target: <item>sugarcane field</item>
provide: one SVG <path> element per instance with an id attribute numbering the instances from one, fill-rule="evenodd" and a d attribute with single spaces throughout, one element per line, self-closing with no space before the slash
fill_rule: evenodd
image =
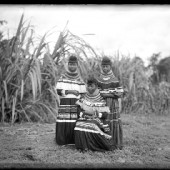
<path id="1" fill-rule="evenodd" d="M 110 38 L 112 30 L 105 29 L 105 23 L 102 17 L 98 20 L 97 14 L 92 15 L 90 19 L 95 18 L 94 25 L 99 23 L 100 19 L 104 22 L 103 27 L 103 33 L 96 30 L 89 24 L 86 29 L 91 33 L 81 36 L 81 26 L 75 25 L 75 30 L 69 28 L 74 18 L 79 17 L 73 8 L 78 8 L 81 19 L 86 16 L 86 8 L 95 13 L 99 7 L 102 16 L 107 6 L 66 6 L 53 7 L 33 5 L 28 7 L 33 15 L 41 16 L 41 10 L 47 14 L 51 10 L 53 16 L 57 10 L 68 19 L 70 15 L 70 21 L 64 22 L 61 17 L 57 24 L 53 22 L 59 15 L 47 18 L 54 28 L 55 25 L 63 25 L 59 32 L 57 26 L 53 29 L 57 31 L 57 36 L 50 32 L 47 28 L 48 23 L 44 22 L 42 17 L 38 17 L 44 32 L 40 35 L 32 23 L 30 17 L 31 12 L 27 14 L 27 5 L 13 7 L 13 6 L 0 5 L 0 37 L 0 158 L 0 169 L 15 168 L 63 168 L 72 169 L 76 168 L 89 169 L 95 168 L 99 169 L 130 168 L 156 168 L 170 169 L 170 163 L 170 53 L 164 54 L 158 48 L 158 51 L 152 51 L 151 55 L 144 59 L 140 55 L 124 54 L 119 49 L 113 54 L 106 53 L 104 44 L 98 51 L 92 40 L 98 33 L 100 38 L 96 38 L 96 42 L 105 41 L 101 38 L 108 32 Z M 129 18 L 135 18 L 130 12 L 138 13 L 142 8 L 140 5 L 135 7 L 127 6 L 121 8 L 113 6 L 107 16 L 111 18 L 117 17 L 121 20 L 126 12 L 129 14 Z M 168 37 L 168 30 L 166 38 L 165 21 L 163 15 L 163 6 L 158 14 L 162 23 L 160 27 L 161 32 L 164 32 L 160 44 L 166 44 L 162 39 L 170 40 Z M 121 39 L 121 31 L 124 31 L 121 21 L 114 20 L 113 26 L 120 24 L 121 29 L 115 30 L 122 41 L 126 36 Z M 14 32 L 12 36 L 7 36 L 9 30 L 5 31 L 1 28 L 5 28 L 11 23 L 15 23 L 11 28 Z M 144 44 L 148 42 L 149 36 L 141 36 L 138 32 L 140 39 L 145 39 Z M 151 37 L 158 33 L 158 28 L 154 27 L 156 33 L 149 32 Z M 52 40 L 47 39 L 50 36 L 54 38 L 53 46 L 49 46 Z M 21 8 L 26 10 L 18 15 L 16 11 Z M 8 18 L 4 17 L 8 14 L 5 9 L 12 10 Z M 19 20 L 12 21 L 15 14 L 19 16 Z M 145 21 L 137 19 L 135 25 L 140 24 Z M 115 40 L 107 38 L 108 46 Z M 118 13 L 112 14 L 113 9 L 118 10 Z M 162 35 L 156 35 L 157 40 L 154 41 L 158 44 L 158 37 Z M 149 24 L 143 29 L 149 30 Z M 132 24 L 130 19 L 127 19 L 127 23 Z M 141 54 L 145 47 L 140 47 Z M 128 34 L 128 28 L 123 35 Z M 152 44 L 147 50 L 152 50 Z M 67 10 L 72 12 L 67 15 Z M 142 46 L 142 40 L 138 44 Z M 158 22 L 154 20 L 155 26 Z M 157 10 L 153 7 L 153 12 Z M 39 10 L 39 14 L 34 11 Z M 111 24 L 109 19 L 108 23 L 106 24 Z M 154 14 L 150 15 L 154 18 Z M 112 35 L 116 37 L 116 33 Z"/>

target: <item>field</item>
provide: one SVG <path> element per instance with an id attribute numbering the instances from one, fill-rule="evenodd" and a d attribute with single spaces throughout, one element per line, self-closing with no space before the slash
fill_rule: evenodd
<path id="1" fill-rule="evenodd" d="M 145 67 L 142 59 L 137 56 L 132 57 L 122 55 L 119 51 L 113 56 L 108 56 L 113 63 L 112 68 L 114 74 L 119 79 L 120 83 L 125 91 L 122 102 L 122 114 L 121 116 L 123 124 L 124 142 L 124 148 L 121 150 L 110 151 L 105 153 L 88 151 L 83 153 L 76 150 L 74 145 L 58 146 L 55 142 L 55 121 L 59 103 L 59 98 L 55 86 L 62 72 L 66 70 L 68 58 L 73 53 L 78 56 L 79 64 L 79 72 L 85 82 L 88 76 L 94 74 L 98 74 L 100 70 L 101 59 L 105 54 L 99 54 L 86 42 L 81 38 L 73 34 L 67 29 L 59 33 L 57 41 L 55 43 L 54 49 L 50 50 L 48 41 L 45 39 L 51 33 L 47 32 L 41 37 L 36 37 L 30 23 L 25 22 L 23 13 L 21 17 L 15 36 L 7 39 L 3 39 L 3 35 L 0 31 L 0 147 L 0 168 L 77 168 L 170 168 L 170 96 L 170 83 L 161 78 L 158 68 L 160 54 L 154 54 L 151 56 L 149 66 Z"/>
<path id="2" fill-rule="evenodd" d="M 121 116 L 123 124 L 124 140 L 124 148 L 121 150 L 109 151 L 104 153 L 88 151 L 83 153 L 76 150 L 74 145 L 62 146 L 58 146 L 55 142 L 55 123 L 48 124 L 40 123 L 23 123 L 11 125 L 6 123 L 0 126 L 0 141 L 1 145 L 0 154 L 0 167 L 3 168 L 69 168 L 170 168 L 170 115 L 165 116 L 126 114 L 122 114 Z"/>

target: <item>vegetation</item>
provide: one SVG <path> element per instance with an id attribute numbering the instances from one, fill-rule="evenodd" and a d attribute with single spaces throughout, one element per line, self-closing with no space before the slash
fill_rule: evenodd
<path id="1" fill-rule="evenodd" d="M 79 59 L 79 67 L 80 73 L 85 81 L 89 74 L 98 72 L 100 68 L 99 64 L 102 56 L 96 53 L 96 52 L 89 44 L 79 37 L 73 34 L 65 28 L 60 34 L 52 52 L 49 49 L 49 45 L 46 41 L 47 33 L 40 39 L 39 44 L 35 47 L 34 38 L 34 32 L 29 23 L 27 26 L 24 21 L 24 16 L 22 14 L 15 37 L 8 40 L 4 40 L 2 34 L 0 37 L 0 112 L 0 121 L 3 122 L 32 121 L 50 122 L 55 120 L 59 103 L 59 98 L 54 87 L 62 71 L 66 69 L 66 62 L 69 55 L 75 52 Z M 123 99 L 123 113 L 129 113 L 134 112 L 144 114 L 150 113 L 161 114 L 167 114 L 169 110 L 169 99 L 170 85 L 166 82 L 160 82 L 160 71 L 163 67 L 165 62 L 158 62 L 159 53 L 156 59 L 155 55 L 151 56 L 150 64 L 147 68 L 140 57 L 132 57 L 120 55 L 119 52 L 113 56 L 109 56 L 113 62 L 113 70 L 115 74 L 119 79 L 122 85 L 127 92 Z M 169 74 L 168 66 L 166 66 L 166 75 Z M 154 83 L 154 76 L 157 76 L 157 83 Z"/>

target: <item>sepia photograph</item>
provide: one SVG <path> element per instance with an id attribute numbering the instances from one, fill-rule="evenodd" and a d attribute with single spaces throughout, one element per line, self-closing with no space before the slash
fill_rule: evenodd
<path id="1" fill-rule="evenodd" d="M 170 169 L 170 163 L 170 35 L 170 5 L 128 4 L 54 4 L 0 4 L 0 147 L 0 169 L 13 168 L 61 168 L 72 169 L 77 168 L 84 169 L 95 168 L 99 169 L 130 168 L 157 168 Z"/>

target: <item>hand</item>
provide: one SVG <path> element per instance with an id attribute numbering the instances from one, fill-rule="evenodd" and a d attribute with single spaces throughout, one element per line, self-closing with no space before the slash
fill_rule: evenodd
<path id="1" fill-rule="evenodd" d="M 95 116 L 99 117 L 100 119 L 102 117 L 102 113 L 97 111 L 96 110 Z"/>
<path id="2" fill-rule="evenodd" d="M 119 97 L 123 96 L 121 95 L 123 94 L 119 92 L 115 92 L 115 96 L 116 95 Z"/>
<path id="3" fill-rule="evenodd" d="M 80 93 L 76 90 L 74 90 L 74 93 L 77 97 L 79 94 Z"/>
<path id="4" fill-rule="evenodd" d="M 65 90 L 61 90 L 62 97 L 63 96 L 67 93 L 66 92 Z"/>
<path id="5" fill-rule="evenodd" d="M 82 118 L 83 114 L 83 112 L 80 112 L 80 118 Z"/>
<path id="6" fill-rule="evenodd" d="M 98 115 L 99 119 L 100 118 L 102 117 L 102 113 L 99 112 Z"/>

